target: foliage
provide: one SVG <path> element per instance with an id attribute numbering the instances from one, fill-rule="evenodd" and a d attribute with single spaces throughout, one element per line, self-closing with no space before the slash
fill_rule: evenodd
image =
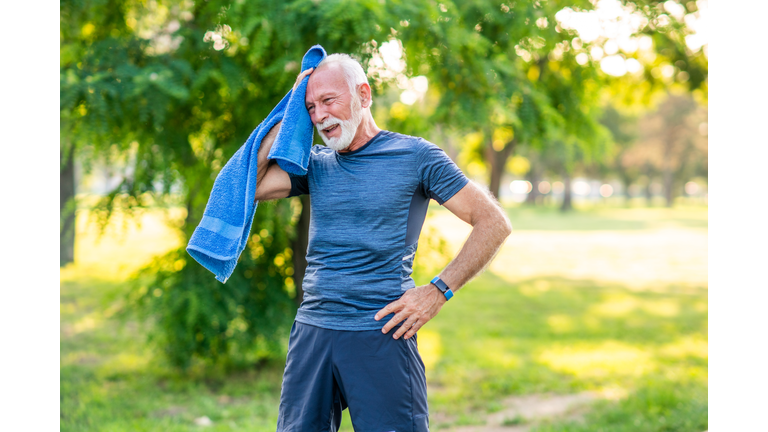
<path id="1" fill-rule="evenodd" d="M 686 39 L 693 35 L 694 31 L 689 24 L 689 19 L 700 17 L 699 3 L 692 1 L 685 2 L 652 0 L 624 0 L 625 5 L 645 18 L 643 24 L 638 30 L 638 36 L 647 38 L 653 43 L 650 51 L 637 50 L 631 53 L 624 53 L 627 57 L 636 59 L 644 66 L 640 74 L 628 74 L 618 79 L 608 81 L 607 93 L 621 107 L 640 109 L 654 106 L 659 96 L 665 94 L 669 89 L 690 93 L 696 97 L 699 102 L 706 103 L 708 87 L 708 58 L 705 46 L 692 49 L 688 47 Z"/>
<path id="2" fill-rule="evenodd" d="M 292 251 L 289 246 L 290 232 L 283 221 L 291 219 L 293 211 L 288 200 L 274 204 L 261 204 L 254 221 L 259 231 L 252 235 L 235 271 L 225 284 L 216 281 L 208 270 L 197 264 L 183 249 L 175 250 L 156 259 L 139 273 L 130 299 L 142 320 L 154 322 L 150 334 L 155 345 L 175 367 L 186 369 L 195 362 L 228 367 L 236 367 L 251 364 L 263 358 L 273 358 L 282 355 L 282 344 L 295 312 Z"/>
<path id="3" fill-rule="evenodd" d="M 426 284 L 444 268 L 450 261 L 453 257 L 450 254 L 447 242 L 437 230 L 430 226 L 425 229 L 420 236 L 415 259 L 414 258 L 413 272 L 412 276 L 417 286 Z"/>
<path id="4" fill-rule="evenodd" d="M 616 57 L 638 60 L 643 73 L 629 73 L 617 79 L 604 72 L 596 50 L 602 53 L 614 40 L 604 36 L 586 40 L 575 30 L 561 23 L 559 13 L 566 11 L 583 13 L 595 8 L 594 2 L 564 1 L 495 3 L 479 0 L 468 2 L 441 2 L 436 10 L 419 13 L 416 6 L 404 11 L 399 26 L 394 27 L 393 34 L 403 45 L 409 72 L 429 77 L 430 89 L 438 100 L 435 108 L 426 111 L 432 124 L 454 129 L 461 135 L 480 135 L 480 145 L 467 150 L 476 155 L 469 158 L 488 165 L 492 192 L 498 196 L 499 181 L 509 156 L 523 148 L 550 155 L 554 170 L 570 175 L 591 165 L 612 159 L 614 142 L 609 132 L 600 122 L 605 97 L 612 97 L 632 106 L 652 104 L 655 96 L 672 88 L 695 93 L 706 100 L 707 57 L 703 49 L 693 51 L 686 46 L 686 38 L 692 34 L 688 19 L 698 14 L 696 4 L 652 1 L 624 1 L 621 5 L 639 24 L 631 36 L 630 46 L 645 36 L 652 43 L 650 50 L 624 48 Z"/>
<path id="5" fill-rule="evenodd" d="M 614 149 L 615 150 L 611 157 L 599 162 L 596 166 L 599 178 L 606 178 L 611 174 L 615 174 L 619 176 L 625 188 L 625 195 L 629 197 L 629 186 L 636 181 L 641 173 L 642 166 L 627 166 L 624 162 L 624 157 L 631 147 L 636 144 L 639 136 L 639 131 L 637 125 L 637 116 L 625 113 L 609 104 L 604 110 L 600 121 L 610 132 L 615 144 Z"/>
<path id="6" fill-rule="evenodd" d="M 330 51 L 355 51 L 374 36 L 377 4 L 331 4 L 306 11 L 315 3 L 223 2 L 101 0 L 63 3 L 61 13 L 61 144 L 73 146 L 86 167 L 98 160 L 122 169 L 123 182 L 101 200 L 96 209 L 105 225 L 115 209 L 130 210 L 173 200 L 186 208 L 186 219 L 181 228 L 188 239 L 200 219 L 217 172 L 292 85 L 302 55 L 312 44 L 320 42 Z M 288 258 L 284 264 L 271 264 L 279 252 L 291 258 L 294 216 L 290 211 L 270 211 L 261 205 L 253 225 L 260 231 L 268 220 L 273 243 L 269 248 L 263 241 L 251 240 L 235 275 L 223 287 L 181 251 L 163 258 L 142 274 L 141 279 L 151 279 L 151 272 L 158 272 L 154 285 L 139 290 L 135 304 L 154 325 L 155 342 L 169 345 L 165 353 L 173 365 L 186 366 L 194 358 L 210 357 L 212 363 L 229 363 L 247 357 L 246 349 L 277 340 L 272 330 L 294 315 L 286 304 L 289 275 L 276 276 L 275 271 L 293 269 Z M 363 23 L 357 17 L 373 12 Z"/>
<path id="7" fill-rule="evenodd" d="M 482 145 L 475 147 L 476 158 L 489 165 L 491 191 L 498 196 L 500 179 L 508 158 L 518 144 L 539 148 L 551 140 L 565 137 L 583 150 L 581 154 L 599 156 L 604 148 L 593 145 L 603 133 L 595 118 L 592 107 L 596 101 L 598 78 L 595 67 L 582 67 L 575 62 L 575 51 L 567 48 L 576 35 L 557 28 L 555 14 L 565 6 L 591 8 L 590 2 L 516 2 L 501 4 L 484 1 L 444 2 L 428 19 L 432 21 L 428 25 L 422 16 L 405 15 L 397 36 L 403 41 L 410 69 L 424 73 L 440 95 L 439 103 L 432 117 L 433 122 L 457 128 L 465 134 L 480 134 Z"/>
<path id="8" fill-rule="evenodd" d="M 463 2 L 396 1 L 383 3 L 339 1 L 316 3 L 310 0 L 281 3 L 211 1 L 207 2 L 105 0 L 84 2 L 67 2 L 62 5 L 62 50 L 61 94 L 62 136 L 82 148 L 82 155 L 106 155 L 114 143 L 119 154 L 130 153 L 125 182 L 101 204 L 106 210 L 124 195 L 120 206 L 144 206 L 147 194 L 167 195 L 174 183 L 183 188 L 191 225 L 199 218 L 213 175 L 264 115 L 291 85 L 301 55 L 312 43 L 322 43 L 328 50 L 355 53 L 367 66 L 382 41 L 395 40 L 403 46 L 408 75 L 425 74 L 438 104 L 429 112 L 430 124 L 483 135 L 483 158 L 497 178 L 516 144 L 540 148 L 554 139 L 563 143 L 560 153 L 568 168 L 583 157 L 598 160 L 609 155 L 611 142 L 599 122 L 602 88 L 621 98 L 649 100 L 649 96 L 673 85 L 706 96 L 707 59 L 702 49 L 692 52 L 686 45 L 688 15 L 696 15 L 696 5 L 645 0 L 625 1 L 625 5 L 646 22 L 635 33 L 652 38 L 654 49 L 650 54 L 627 51 L 620 55 L 639 59 L 645 66 L 640 76 L 628 74 L 619 79 L 609 79 L 596 59 L 577 63 L 576 56 L 606 47 L 606 37 L 584 43 L 573 29 L 560 27 L 556 15 L 563 10 L 588 11 L 594 7 L 587 0 L 498 3 L 482 0 Z M 667 11 L 675 5 L 690 13 L 684 16 Z M 492 158 L 507 149 L 498 164 Z M 412 128 L 421 132 L 426 124 Z"/>
<path id="9" fill-rule="evenodd" d="M 707 151 L 706 128 L 707 115 L 706 108 L 699 106 L 689 94 L 676 95 L 671 93 L 655 110 L 642 117 L 638 124 L 640 131 L 638 141 L 626 155 L 622 162 L 628 166 L 650 164 L 659 171 L 670 171 L 684 176 L 707 175 Z M 693 158 L 692 153 L 700 157 Z"/>
<path id="10" fill-rule="evenodd" d="M 620 150 L 611 158 L 598 165 L 603 178 L 609 175 L 617 175 L 627 188 L 645 176 L 646 188 L 654 178 L 661 178 L 668 204 L 682 191 L 684 182 L 697 177 L 706 177 L 708 172 L 707 108 L 696 102 L 690 93 L 677 92 L 668 94 L 657 104 L 656 108 L 639 116 L 623 113 L 611 107 L 603 121 L 612 131 Z"/>

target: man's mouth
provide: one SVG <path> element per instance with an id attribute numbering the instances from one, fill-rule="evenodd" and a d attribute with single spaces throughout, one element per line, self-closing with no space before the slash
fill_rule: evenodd
<path id="1" fill-rule="evenodd" d="M 338 127 L 339 127 L 339 124 L 335 124 L 327 128 L 323 129 L 323 132 L 327 134 L 331 133 L 334 130 Z"/>

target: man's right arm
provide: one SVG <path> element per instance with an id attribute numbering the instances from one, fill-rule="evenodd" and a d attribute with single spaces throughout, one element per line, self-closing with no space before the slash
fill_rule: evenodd
<path id="1" fill-rule="evenodd" d="M 269 132 L 262 141 L 257 157 L 257 185 L 255 195 L 255 201 L 271 200 L 285 198 L 290 194 L 291 188 L 291 180 L 289 175 L 277 165 L 276 161 L 271 161 L 266 158 L 270 151 L 280 128 L 281 122 L 278 122 Z M 296 80 L 292 90 L 295 91 L 301 81 L 313 72 L 314 68 L 310 68 L 299 74 Z"/>
<path id="2" fill-rule="evenodd" d="M 280 122 L 278 122 L 263 139 L 257 157 L 257 173 L 255 199 L 257 201 L 271 200 L 289 197 L 288 196 L 291 190 L 291 181 L 289 175 L 274 161 L 267 159 L 270 150 L 280 129 Z"/>

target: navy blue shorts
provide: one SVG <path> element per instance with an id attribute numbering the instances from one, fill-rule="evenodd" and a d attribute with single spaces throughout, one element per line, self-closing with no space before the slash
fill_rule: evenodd
<path id="1" fill-rule="evenodd" d="M 416 335 L 408 340 L 393 339 L 394 329 L 384 335 L 380 330 L 364 331 L 348 331 L 330 330 L 294 322 L 291 332 L 282 388 L 277 427 L 278 432 L 338 431 L 343 410 L 348 407 L 355 432 L 428 432 L 428 411 L 424 365 L 418 352 Z"/>

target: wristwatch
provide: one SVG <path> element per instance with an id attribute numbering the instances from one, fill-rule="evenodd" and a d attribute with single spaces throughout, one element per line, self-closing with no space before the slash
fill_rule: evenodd
<path id="1" fill-rule="evenodd" d="M 454 295 L 450 288 L 448 287 L 446 283 L 439 278 L 439 276 L 435 276 L 430 283 L 434 285 L 442 292 L 446 299 L 446 301 L 451 299 Z"/>

